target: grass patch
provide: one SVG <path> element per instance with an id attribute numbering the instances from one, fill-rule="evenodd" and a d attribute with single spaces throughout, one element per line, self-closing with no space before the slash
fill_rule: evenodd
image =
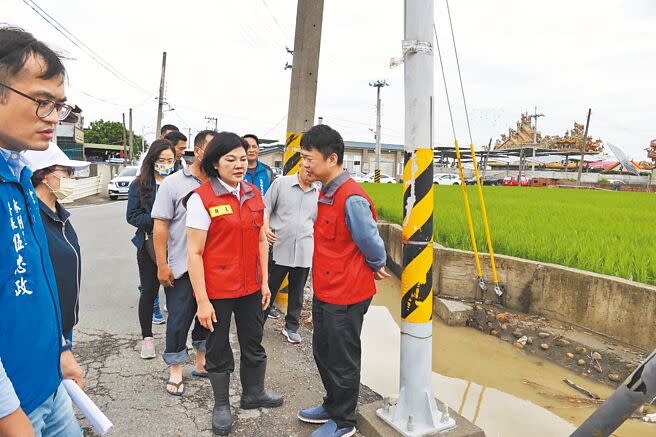
<path id="1" fill-rule="evenodd" d="M 624 278 L 656 286 L 656 195 L 649 193 L 617 192 L 565 189 L 502 187 L 483 186 L 493 245 L 495 253 L 562 265 Z M 461 188 L 457 186 L 435 186 L 435 210 L 434 221 L 435 241 L 447 247 L 471 250 L 471 246 Z M 402 220 L 402 184 L 362 184 L 374 202 L 379 216 L 389 221 L 400 224 Z M 486 251 L 487 247 L 476 186 L 467 186 L 479 251 Z"/>

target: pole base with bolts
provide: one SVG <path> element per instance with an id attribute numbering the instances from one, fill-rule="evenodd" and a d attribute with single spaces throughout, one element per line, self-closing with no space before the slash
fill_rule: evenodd
<path id="1" fill-rule="evenodd" d="M 448 414 L 448 406 L 444 404 L 444 411 L 440 411 L 436 400 L 432 393 L 431 383 L 432 375 L 431 365 L 432 355 L 432 322 L 424 323 L 417 323 L 401 322 L 401 388 L 397 404 L 391 407 L 386 399 L 385 406 L 377 411 L 377 416 L 405 437 L 419 437 L 432 435 L 455 427 L 457 422 Z"/>

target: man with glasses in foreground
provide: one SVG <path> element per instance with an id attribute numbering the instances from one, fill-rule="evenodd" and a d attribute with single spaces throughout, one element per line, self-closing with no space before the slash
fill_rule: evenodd
<path id="1" fill-rule="evenodd" d="M 166 349 L 162 357 L 166 364 L 170 366 L 170 375 L 167 385 L 167 392 L 173 395 L 180 395 L 185 392 L 182 383 L 182 374 L 184 363 L 188 360 L 187 338 L 190 327 L 195 318 L 197 306 L 187 269 L 186 207 L 183 201 L 192 191 L 200 186 L 207 178 L 200 166 L 207 144 L 214 138 L 216 131 L 204 130 L 197 134 L 194 141 L 194 153 L 195 159 L 192 165 L 188 166 L 166 178 L 160 186 L 151 213 L 154 223 L 153 235 L 159 283 L 164 286 L 169 314 L 166 332 Z M 208 377 L 205 368 L 205 341 L 209 332 L 196 320 L 192 335 L 192 343 L 196 353 L 195 367 L 191 374 L 196 377 Z"/>
<path id="2" fill-rule="evenodd" d="M 62 384 L 62 378 L 72 379 L 84 387 L 83 372 L 71 354 L 70 343 L 64 342 L 56 282 L 46 243 L 46 237 L 39 211 L 39 203 L 30 179 L 31 173 L 22 156 L 25 150 L 46 150 L 58 123 L 70 114 L 72 108 L 65 103 L 65 68 L 56 53 L 22 29 L 1 25 L 0 30 L 0 257 L 3 261 L 0 265 L 0 364 L 0 436 L 82 436 L 81 431 L 73 411 L 70 399 Z"/>

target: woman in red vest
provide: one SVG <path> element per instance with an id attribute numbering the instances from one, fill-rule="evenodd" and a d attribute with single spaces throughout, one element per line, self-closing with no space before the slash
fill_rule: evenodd
<path id="1" fill-rule="evenodd" d="M 230 373 L 234 371 L 234 359 L 229 340 L 230 320 L 234 312 L 241 352 L 240 369 L 242 388 L 241 409 L 281 407 L 284 397 L 264 391 L 267 356 L 261 343 L 263 332 L 263 311 L 269 306 L 271 293 L 268 287 L 268 244 L 263 227 L 265 208 L 261 194 L 253 185 L 243 180 L 247 167 L 247 143 L 235 133 L 221 132 L 207 145 L 201 167 L 210 179 L 191 193 L 187 203 L 187 226 L 189 274 L 198 304 L 198 318 L 201 324 L 210 331 L 207 341 L 206 368 L 212 385 L 215 401 L 212 424 L 215 434 L 228 435 L 232 426 L 232 419 L 229 401 L 229 387 Z"/>

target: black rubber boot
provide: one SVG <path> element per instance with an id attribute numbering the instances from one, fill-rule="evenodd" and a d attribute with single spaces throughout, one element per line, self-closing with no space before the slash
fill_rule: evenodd
<path id="1" fill-rule="evenodd" d="M 280 407 L 283 403 L 283 396 L 273 393 L 268 392 L 264 390 L 264 382 L 266 370 L 266 359 L 258 368 L 246 368 L 241 365 L 240 372 L 242 386 L 241 409 L 253 409 L 262 407 L 269 408 Z"/>
<path id="2" fill-rule="evenodd" d="M 213 390 L 215 403 L 212 416 L 212 426 L 214 434 L 223 436 L 229 434 L 233 423 L 229 399 L 229 391 L 230 373 L 208 373 Z"/>

